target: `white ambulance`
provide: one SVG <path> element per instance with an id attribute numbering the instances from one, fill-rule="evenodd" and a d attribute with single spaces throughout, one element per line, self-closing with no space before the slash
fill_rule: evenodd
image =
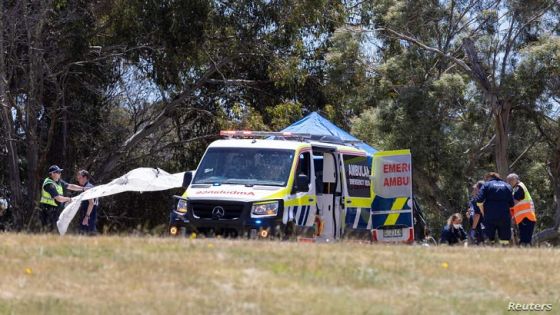
<path id="1" fill-rule="evenodd" d="M 170 235 L 178 235 L 187 232 L 203 233 L 208 235 L 239 236 L 254 238 L 281 238 L 300 237 L 327 241 L 349 236 L 379 240 L 402 241 L 412 241 L 414 234 L 412 230 L 412 210 L 408 196 L 403 199 L 376 197 L 372 185 L 372 169 L 373 157 L 349 143 L 333 137 L 279 132 L 222 131 L 223 140 L 218 140 L 209 145 L 196 171 L 186 173 L 183 186 L 187 189 L 170 215 Z M 377 215 L 372 207 L 377 204 L 383 207 Z M 389 225 L 385 222 L 390 215 L 394 215 Z M 397 220 L 401 215 L 410 219 Z"/>

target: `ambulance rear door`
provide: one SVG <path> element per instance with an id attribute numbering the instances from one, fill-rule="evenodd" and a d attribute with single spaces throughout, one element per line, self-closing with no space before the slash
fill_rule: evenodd
<path id="1" fill-rule="evenodd" d="M 411 155 L 409 150 L 399 150 L 395 151 L 385 151 L 375 153 L 373 160 L 373 200 L 371 208 L 372 214 L 372 218 L 373 240 L 384 242 L 411 242 L 414 240 L 412 186 L 412 170 Z"/>

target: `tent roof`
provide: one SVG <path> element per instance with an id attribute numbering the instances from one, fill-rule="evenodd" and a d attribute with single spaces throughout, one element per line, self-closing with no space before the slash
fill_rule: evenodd
<path id="1" fill-rule="evenodd" d="M 324 135 L 337 137 L 343 140 L 352 141 L 361 141 L 355 144 L 355 146 L 368 152 L 368 154 L 372 155 L 378 151 L 378 150 L 368 145 L 344 130 L 338 127 L 333 123 L 316 112 L 313 112 L 305 117 L 282 130 L 282 132 L 307 133 L 314 135 Z"/>

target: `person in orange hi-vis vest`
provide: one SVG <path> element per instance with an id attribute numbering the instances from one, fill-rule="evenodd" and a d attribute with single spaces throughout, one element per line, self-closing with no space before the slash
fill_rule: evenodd
<path id="1" fill-rule="evenodd" d="M 530 246 L 532 241 L 532 237 L 536 221 L 536 217 L 534 205 L 532 198 L 527 188 L 520 180 L 518 175 L 514 173 L 508 175 L 506 180 L 513 188 L 514 206 L 510 210 L 514 222 L 518 225 L 520 237 L 520 245 L 525 246 Z"/>

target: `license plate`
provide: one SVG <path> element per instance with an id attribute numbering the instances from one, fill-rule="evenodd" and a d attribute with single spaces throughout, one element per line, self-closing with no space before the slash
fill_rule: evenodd
<path id="1" fill-rule="evenodd" d="M 383 232 L 383 237 L 386 238 L 395 238 L 402 237 L 403 233 L 402 234 L 402 229 L 384 229 Z"/>

